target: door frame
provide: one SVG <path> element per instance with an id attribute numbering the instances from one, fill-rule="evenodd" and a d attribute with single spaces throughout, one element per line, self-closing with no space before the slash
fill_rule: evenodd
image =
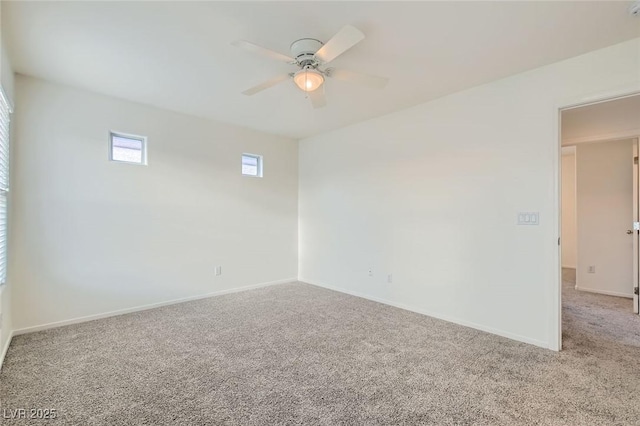
<path id="1" fill-rule="evenodd" d="M 561 254 L 562 245 L 561 236 L 561 220 L 562 216 L 561 205 L 561 172 L 562 145 L 561 124 L 562 112 L 567 110 L 640 95 L 640 83 L 632 83 L 613 90 L 598 92 L 583 96 L 558 102 L 555 106 L 555 124 L 556 146 L 553 151 L 554 167 L 554 228 L 557 240 L 553 242 L 555 246 L 552 269 L 554 278 L 550 287 L 551 315 L 549 321 L 549 349 L 557 351 L 562 350 L 562 277 Z M 637 137 L 636 131 L 628 137 Z M 606 139 L 612 139 L 610 134 Z"/>
<path id="2" fill-rule="evenodd" d="M 634 290 L 639 287 L 640 271 L 640 255 L 639 251 L 640 237 L 640 231 L 636 225 L 640 223 L 639 210 L 640 195 L 639 168 L 640 166 L 638 161 L 640 145 L 640 136 L 634 137 L 633 147 L 633 227 L 632 225 L 633 234 L 633 312 L 638 314 L 640 309 L 638 296 Z"/>

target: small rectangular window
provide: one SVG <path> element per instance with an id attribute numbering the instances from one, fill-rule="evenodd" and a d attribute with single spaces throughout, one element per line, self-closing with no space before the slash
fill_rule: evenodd
<path id="1" fill-rule="evenodd" d="M 242 175 L 248 176 L 259 177 L 263 176 L 262 169 L 263 171 L 262 161 L 262 156 L 251 154 L 242 154 Z"/>
<path id="2" fill-rule="evenodd" d="M 110 160 L 118 162 L 123 162 L 146 165 L 146 137 L 110 132 Z"/>

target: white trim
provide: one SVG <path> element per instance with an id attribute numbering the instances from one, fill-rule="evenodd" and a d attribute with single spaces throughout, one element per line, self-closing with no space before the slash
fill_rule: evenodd
<path id="1" fill-rule="evenodd" d="M 13 336 L 41 331 L 58 327 L 86 322 L 125 314 L 147 310 L 170 305 L 192 301 L 234 293 L 266 287 L 274 285 L 289 283 L 297 281 L 296 277 L 290 278 L 229 289 L 200 295 L 187 297 L 129 308 L 81 317 L 34 326 L 13 330 Z"/>
<path id="2" fill-rule="evenodd" d="M 553 177 L 553 189 L 554 193 L 553 201 L 554 215 L 552 215 L 552 226 L 555 231 L 554 240 L 549 243 L 554 245 L 551 268 L 553 279 L 548 289 L 548 299 L 550 302 L 550 313 L 548 325 L 548 348 L 556 351 L 560 351 L 562 347 L 562 316 L 561 302 L 562 280 L 561 253 L 562 247 L 561 234 L 562 236 L 561 217 L 561 159 L 562 155 L 561 132 L 561 108 L 556 106 L 554 117 L 554 126 L 556 137 L 555 142 L 556 146 L 552 153 Z"/>
<path id="3" fill-rule="evenodd" d="M 1 371 L 4 361 L 6 355 L 8 351 L 8 349 L 11 343 L 14 333 L 13 331 L 9 331 L 9 336 L 5 345 L 2 349 L 0 353 L 0 371 Z"/>
<path id="4" fill-rule="evenodd" d="M 626 84 L 620 85 L 617 89 L 600 92 L 595 92 L 588 95 L 570 98 L 558 103 L 557 108 L 561 110 L 568 110 L 585 106 L 595 105 L 613 100 L 622 99 L 640 94 L 640 82 L 631 82 Z"/>
<path id="5" fill-rule="evenodd" d="M 633 142 L 633 155 L 634 159 L 633 164 L 633 212 L 634 230 L 636 229 L 636 225 L 640 219 L 638 214 L 639 212 L 639 179 L 638 181 L 639 173 L 639 167 L 634 158 L 638 158 L 640 138 L 635 138 Z M 634 232 L 632 241 L 633 263 L 633 277 L 632 288 L 637 288 L 639 284 L 639 242 L 640 244 L 638 233 Z M 638 295 L 632 295 L 633 301 L 633 309 L 634 313 L 638 314 Z"/>
<path id="6" fill-rule="evenodd" d="M 631 293 L 625 293 L 612 291 L 604 290 L 589 288 L 579 287 L 577 284 L 575 287 L 576 290 L 587 292 L 601 294 L 611 296 L 621 297 L 626 298 L 633 299 L 633 294 Z"/>
<path id="7" fill-rule="evenodd" d="M 530 344 L 547 349 L 549 349 L 549 344 L 544 341 L 530 338 L 479 324 L 472 322 L 433 312 L 419 309 L 400 303 L 389 301 L 385 299 L 370 296 L 348 290 L 343 289 L 314 281 L 301 278 L 298 281 L 308 284 L 357 297 L 380 303 L 423 315 L 439 319 L 445 321 L 493 334 L 513 340 Z"/>
<path id="8" fill-rule="evenodd" d="M 573 146 L 577 144 L 587 143 L 604 142 L 614 141 L 635 138 L 640 134 L 640 129 L 633 129 L 631 130 L 611 133 L 584 137 L 570 138 L 562 141 L 562 147 L 568 147 Z"/>

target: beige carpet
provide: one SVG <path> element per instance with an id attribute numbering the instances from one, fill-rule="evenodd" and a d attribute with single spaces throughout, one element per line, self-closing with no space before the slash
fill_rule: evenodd
<path id="1" fill-rule="evenodd" d="M 577 292 L 569 282 L 564 287 L 565 351 L 556 353 L 380 304 L 299 283 L 293 283 L 167 307 L 16 337 L 10 348 L 0 376 L 0 415 L 16 408 L 55 408 L 59 417 L 52 422 L 0 419 L 2 424 L 147 425 L 179 424 L 184 425 L 358 424 L 615 425 L 640 425 L 640 317 L 632 315 L 630 300 Z"/>

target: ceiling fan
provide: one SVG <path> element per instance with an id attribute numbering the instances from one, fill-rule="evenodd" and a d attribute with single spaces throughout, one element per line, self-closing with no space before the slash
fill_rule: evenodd
<path id="1" fill-rule="evenodd" d="M 294 82 L 299 89 L 307 93 L 314 108 L 319 108 L 326 105 L 324 90 L 325 77 L 361 84 L 376 89 L 382 89 L 388 82 L 387 78 L 341 69 L 324 67 L 330 62 L 365 38 L 364 34 L 355 27 L 346 25 L 326 43 L 310 38 L 305 38 L 294 41 L 290 46 L 291 57 L 243 40 L 235 41 L 232 45 L 269 58 L 289 63 L 298 67 L 297 71 L 277 76 L 242 92 L 245 95 L 250 96 L 290 79 Z"/>

